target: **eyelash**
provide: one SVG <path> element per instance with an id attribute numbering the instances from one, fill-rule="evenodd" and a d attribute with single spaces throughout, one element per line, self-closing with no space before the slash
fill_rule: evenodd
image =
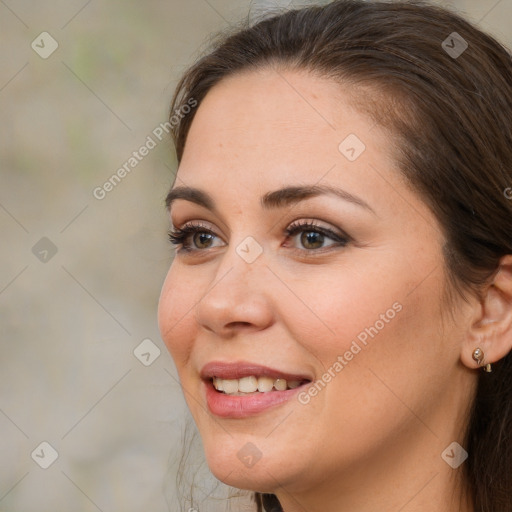
<path id="1" fill-rule="evenodd" d="M 297 234 L 303 232 L 312 232 L 319 233 L 337 242 L 329 247 L 324 247 L 317 249 L 299 249 L 293 248 L 291 249 L 303 253 L 323 252 L 327 249 L 339 246 L 345 247 L 352 239 L 347 235 L 340 235 L 328 229 L 315 224 L 314 222 L 302 220 L 292 224 L 284 231 L 288 238 L 293 237 Z M 200 223 L 190 223 L 181 228 L 176 228 L 168 233 L 169 241 L 176 246 L 182 246 L 180 250 L 189 253 L 197 251 L 203 251 L 207 249 L 197 249 L 191 248 L 191 244 L 187 241 L 192 234 L 199 233 L 207 233 L 217 237 L 208 227 Z"/>

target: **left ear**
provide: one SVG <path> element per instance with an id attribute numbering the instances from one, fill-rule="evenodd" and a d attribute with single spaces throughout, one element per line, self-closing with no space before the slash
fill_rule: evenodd
<path id="1" fill-rule="evenodd" d="M 468 329 L 467 342 L 463 348 L 461 356 L 462 362 L 470 368 L 479 368 L 478 363 L 472 357 L 473 351 L 478 347 L 483 351 L 484 357 L 481 366 L 498 361 L 507 355 L 512 349 L 512 253 L 501 258 L 499 269 L 495 276 L 493 281 L 484 291 L 482 301 L 476 305 L 472 322 Z"/>

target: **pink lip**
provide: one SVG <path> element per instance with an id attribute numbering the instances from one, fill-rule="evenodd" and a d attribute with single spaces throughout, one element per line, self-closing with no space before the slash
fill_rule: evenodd
<path id="1" fill-rule="evenodd" d="M 203 380 L 207 380 L 216 377 L 223 379 L 237 379 L 249 376 L 263 376 L 276 379 L 283 378 L 289 381 L 295 380 L 299 381 L 306 380 L 312 380 L 312 376 L 304 374 L 294 374 L 254 363 L 244 361 L 229 363 L 218 361 L 212 361 L 204 366 L 199 374 Z"/>
<path id="2" fill-rule="evenodd" d="M 224 418 L 245 418 L 259 413 L 286 402 L 303 389 L 303 385 L 293 389 L 282 391 L 274 391 L 252 394 L 245 396 L 230 396 L 216 390 L 213 385 L 212 378 L 217 377 L 224 379 L 236 379 L 248 376 L 265 376 L 273 378 L 283 378 L 290 381 L 294 380 L 298 381 L 313 380 L 310 376 L 289 373 L 252 363 L 242 362 L 233 363 L 211 362 L 203 367 L 200 374 L 204 382 L 205 398 L 209 411 L 216 416 Z"/>

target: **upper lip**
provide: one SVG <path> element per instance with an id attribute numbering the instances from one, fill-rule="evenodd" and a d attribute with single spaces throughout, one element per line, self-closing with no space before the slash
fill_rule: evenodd
<path id="1" fill-rule="evenodd" d="M 311 376 L 305 374 L 288 372 L 279 370 L 255 363 L 243 361 L 233 362 L 212 361 L 206 364 L 201 370 L 200 375 L 203 380 L 207 380 L 215 377 L 228 380 L 241 378 L 251 376 L 262 376 L 276 379 L 282 378 L 288 381 L 295 381 L 312 380 Z"/>

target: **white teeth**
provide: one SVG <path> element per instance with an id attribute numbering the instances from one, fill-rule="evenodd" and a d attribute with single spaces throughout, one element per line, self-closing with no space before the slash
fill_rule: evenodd
<path id="1" fill-rule="evenodd" d="M 222 381 L 223 380 L 216 377 L 213 380 L 213 384 L 215 388 L 219 391 L 223 391 Z"/>
<path id="2" fill-rule="evenodd" d="M 238 391 L 246 393 L 249 393 L 254 392 L 258 390 L 258 380 L 256 377 L 252 376 L 247 376 L 249 377 L 245 377 L 238 380 Z"/>
<path id="3" fill-rule="evenodd" d="M 274 383 L 275 390 L 282 391 L 286 390 L 287 386 L 287 381 L 284 379 L 276 379 Z"/>
<path id="4" fill-rule="evenodd" d="M 239 380 L 224 380 L 223 378 L 222 383 L 222 387 L 224 392 L 228 394 L 230 394 L 235 393 L 239 391 Z"/>
<path id="5" fill-rule="evenodd" d="M 268 392 L 272 390 L 274 384 L 274 380 L 272 378 L 266 377 L 262 377 L 258 378 L 258 391 L 263 392 Z"/>
<path id="6" fill-rule="evenodd" d="M 247 393 L 264 392 L 269 392 L 274 389 L 278 391 L 283 391 L 287 389 L 294 389 L 301 385 L 301 381 L 287 381 L 281 378 L 275 379 L 268 377 L 247 376 L 239 379 L 223 379 L 216 377 L 213 378 L 213 386 L 218 391 L 222 391 L 227 394 L 234 395 L 239 395 Z"/>

